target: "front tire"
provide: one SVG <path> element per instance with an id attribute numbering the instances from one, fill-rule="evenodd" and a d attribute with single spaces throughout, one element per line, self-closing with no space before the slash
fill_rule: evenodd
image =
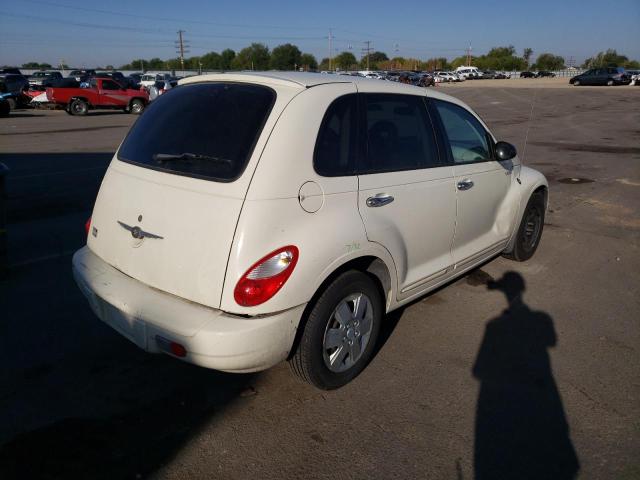
<path id="1" fill-rule="evenodd" d="M 573 85 L 576 86 L 580 86 L 580 81 L 578 80 L 574 80 Z"/>
<path id="2" fill-rule="evenodd" d="M 612 79 L 608 79 L 606 83 L 607 86 L 612 86 L 614 85 L 614 81 Z"/>
<path id="3" fill-rule="evenodd" d="M 512 251 L 504 254 L 504 256 L 513 260 L 522 262 L 531 258 L 537 249 L 541 238 L 544 224 L 545 212 L 545 200 L 543 192 L 539 191 L 531 195 L 528 202 L 520 225 L 515 239 L 515 243 Z"/>
<path id="4" fill-rule="evenodd" d="M 378 336 L 383 315 L 384 304 L 379 290 L 373 280 L 364 273 L 353 270 L 342 274 L 333 281 L 316 300 L 311 309 L 295 352 L 290 360 L 290 365 L 294 373 L 303 380 L 321 389 L 328 390 L 339 388 L 352 380 L 365 368 L 372 356 Z"/>
<path id="5" fill-rule="evenodd" d="M 78 99 L 73 100 L 69 106 L 68 113 L 72 115 L 85 116 L 88 112 L 88 105 L 85 101 Z"/>
<path id="6" fill-rule="evenodd" d="M 14 110 L 17 108 L 17 104 L 16 100 L 12 98 L 8 98 L 7 101 L 9 105 L 10 109 L 10 110 Z"/>

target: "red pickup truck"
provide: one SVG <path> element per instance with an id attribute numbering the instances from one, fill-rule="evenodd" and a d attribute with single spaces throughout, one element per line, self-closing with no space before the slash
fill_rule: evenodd
<path id="1" fill-rule="evenodd" d="M 65 110 L 71 115 L 86 115 L 90 109 L 120 109 L 133 114 L 140 114 L 149 102 L 148 93 L 143 90 L 127 89 L 111 78 L 91 78 L 88 88 L 76 88 L 50 87 L 46 89 L 47 98 L 49 102 L 65 106 Z"/>

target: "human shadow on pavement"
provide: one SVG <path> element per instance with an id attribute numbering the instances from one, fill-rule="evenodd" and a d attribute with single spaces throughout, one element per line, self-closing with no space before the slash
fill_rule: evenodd
<path id="1" fill-rule="evenodd" d="M 569 435 L 569 429 L 561 398 L 554 379 L 547 349 L 554 347 L 558 342 L 552 319 L 546 312 L 532 310 L 524 303 L 522 295 L 525 290 L 525 281 L 517 272 L 506 272 L 500 280 L 488 282 L 487 287 L 504 292 L 509 305 L 501 315 L 489 321 L 472 372 L 481 383 L 476 413 L 474 461 L 475 480 L 494 479 L 573 479 L 579 470 L 579 462 Z"/>

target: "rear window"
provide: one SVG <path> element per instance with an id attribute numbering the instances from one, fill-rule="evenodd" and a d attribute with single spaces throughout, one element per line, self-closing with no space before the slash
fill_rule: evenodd
<path id="1" fill-rule="evenodd" d="M 119 150 L 118 158 L 123 161 L 150 168 L 176 174 L 224 182 L 234 181 L 242 174 L 250 157 L 256 142 L 269 115 L 275 99 L 275 92 L 268 87 L 246 84 L 224 83 L 209 83 L 183 86 L 173 89 L 154 100 L 134 125 Z"/>

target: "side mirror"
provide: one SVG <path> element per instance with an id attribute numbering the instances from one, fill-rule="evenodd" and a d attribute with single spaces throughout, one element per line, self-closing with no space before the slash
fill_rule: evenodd
<path id="1" fill-rule="evenodd" d="M 517 154 L 516 148 L 512 144 L 505 142 L 501 141 L 496 143 L 495 148 L 496 156 L 498 161 L 504 161 L 509 160 L 514 158 Z"/>

